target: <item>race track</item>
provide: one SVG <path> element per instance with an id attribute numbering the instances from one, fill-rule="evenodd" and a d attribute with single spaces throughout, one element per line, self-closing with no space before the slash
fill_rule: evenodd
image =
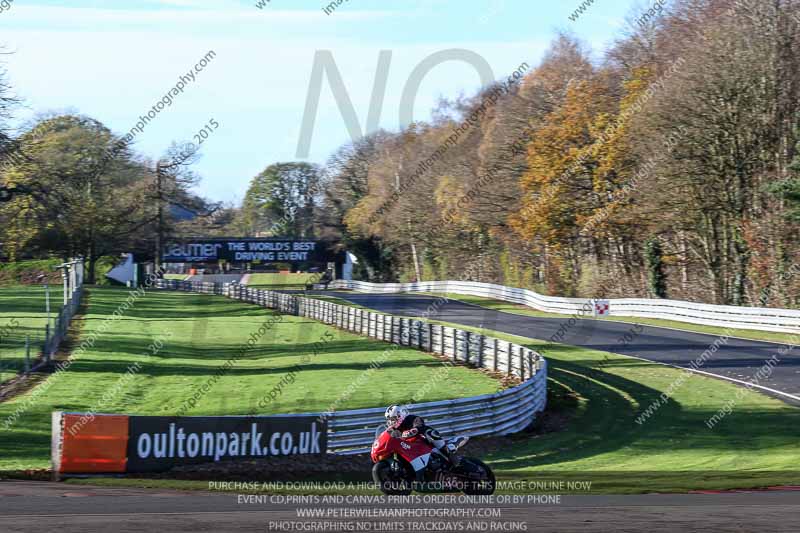
<path id="1" fill-rule="evenodd" d="M 147 531 L 181 532 L 304 531 L 465 531 L 467 522 L 484 522 L 492 527 L 476 530 L 558 532 L 570 531 L 593 532 L 624 531 L 670 532 L 677 531 L 757 531 L 784 532 L 795 531 L 800 510 L 800 500 L 796 491 L 746 491 L 718 494 L 656 494 L 620 496 L 556 495 L 518 503 L 415 504 L 384 500 L 371 503 L 331 505 L 285 503 L 253 498 L 233 493 L 107 488 L 40 482 L 0 482 L 0 532 L 82 533 L 99 531 L 121 533 Z M 307 509 L 334 510 L 324 518 L 300 517 L 299 513 Z M 378 515 L 383 510 L 408 512 L 411 518 L 387 518 Z M 469 514 L 471 508 L 476 515 L 491 514 L 493 518 L 458 518 Z M 443 529 L 434 524 L 447 524 Z"/>
<path id="2" fill-rule="evenodd" d="M 783 355 L 778 355 L 783 345 L 776 343 L 730 338 L 722 342 L 713 335 L 649 326 L 638 326 L 628 323 L 588 319 L 572 320 L 567 314 L 562 318 L 543 318 L 500 312 L 453 300 L 444 301 L 434 296 L 401 294 L 363 294 L 344 291 L 329 291 L 322 293 L 382 312 L 411 317 L 420 317 L 428 311 L 431 319 L 487 329 L 537 339 L 546 340 L 560 333 L 564 336 L 557 342 L 603 351 L 643 358 L 648 360 L 687 368 L 717 341 L 718 348 L 699 369 L 715 376 L 742 382 L 750 380 L 771 357 L 778 356 L 780 362 L 773 368 L 771 376 L 759 381 L 760 391 L 800 407 L 800 348 L 796 348 Z"/>

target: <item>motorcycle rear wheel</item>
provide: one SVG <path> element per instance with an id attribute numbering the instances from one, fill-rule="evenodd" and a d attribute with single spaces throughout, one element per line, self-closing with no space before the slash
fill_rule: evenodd
<path id="1" fill-rule="evenodd" d="M 466 479 L 463 480 L 464 485 L 462 491 L 467 495 L 491 495 L 495 492 L 496 484 L 495 477 L 490 467 L 478 459 L 470 458 L 462 458 L 458 468 Z M 481 479 L 474 479 L 475 472 L 481 475 Z"/>

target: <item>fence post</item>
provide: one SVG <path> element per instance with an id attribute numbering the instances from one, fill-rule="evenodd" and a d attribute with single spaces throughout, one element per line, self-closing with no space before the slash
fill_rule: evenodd
<path id="1" fill-rule="evenodd" d="M 25 373 L 28 373 L 30 370 L 30 336 L 26 334 L 25 349 Z"/>
<path id="2" fill-rule="evenodd" d="M 471 332 L 465 330 L 463 335 L 464 341 L 464 360 L 465 364 L 469 363 L 470 356 L 470 352 Z"/>
<path id="3" fill-rule="evenodd" d="M 493 370 L 496 372 L 498 369 L 498 361 L 499 357 L 498 350 L 498 339 L 494 337 L 493 342 Z"/>
<path id="4" fill-rule="evenodd" d="M 432 353 L 434 352 L 433 343 L 433 328 L 431 323 L 427 323 L 428 348 L 428 351 Z"/>
<path id="5" fill-rule="evenodd" d="M 520 377 L 523 381 L 524 379 L 524 375 L 525 371 L 524 364 L 524 352 L 525 348 L 521 345 L 519 351 L 520 373 Z"/>
<path id="6" fill-rule="evenodd" d="M 512 373 L 513 355 L 513 344 L 510 342 L 508 342 L 508 351 L 507 356 L 508 362 L 507 375 L 511 375 Z"/>
<path id="7" fill-rule="evenodd" d="M 457 363 L 457 339 L 456 330 L 455 328 L 451 328 L 453 335 L 452 333 L 453 343 L 453 361 Z"/>
<path id="8" fill-rule="evenodd" d="M 417 326 L 417 342 L 418 340 L 417 346 L 419 350 L 423 350 L 422 326 L 422 322 L 418 321 L 416 322 Z"/>
<path id="9" fill-rule="evenodd" d="M 44 353 L 45 361 L 49 363 L 50 361 L 50 324 L 48 323 L 45 328 L 45 338 Z"/>
<path id="10" fill-rule="evenodd" d="M 484 335 L 480 334 L 478 336 L 478 367 L 483 369 L 484 347 Z"/>

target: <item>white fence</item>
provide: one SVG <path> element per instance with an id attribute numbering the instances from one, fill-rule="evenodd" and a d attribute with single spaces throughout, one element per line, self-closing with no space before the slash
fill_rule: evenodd
<path id="1" fill-rule="evenodd" d="M 793 310 L 715 305 L 664 299 L 638 299 L 628 298 L 606 300 L 609 304 L 609 314 L 617 316 L 664 319 L 695 324 L 757 330 L 800 333 L 800 310 Z M 539 310 L 553 313 L 586 315 L 588 310 L 592 310 L 596 300 L 545 296 L 529 290 L 484 283 L 461 281 L 438 281 L 411 283 L 376 284 L 365 282 L 339 280 L 331 284 L 331 288 L 356 290 L 371 293 L 423 292 L 450 293 L 485 297 L 517 303 Z"/>
<path id="2" fill-rule="evenodd" d="M 546 406 L 547 363 L 541 355 L 523 346 L 484 335 L 413 319 L 389 315 L 294 295 L 249 288 L 236 284 L 220 284 L 169 280 L 157 280 L 156 288 L 222 295 L 294 315 L 308 317 L 354 333 L 399 345 L 418 349 L 446 356 L 455 363 L 463 363 L 517 376 L 523 381 L 520 385 L 497 393 L 468 398 L 416 404 L 409 406 L 413 412 L 422 416 L 445 435 L 502 435 L 517 432 L 527 427 Z M 328 443 L 329 450 L 341 454 L 362 453 L 368 451 L 377 426 L 383 422 L 384 407 L 319 414 L 327 418 L 329 426 Z"/>

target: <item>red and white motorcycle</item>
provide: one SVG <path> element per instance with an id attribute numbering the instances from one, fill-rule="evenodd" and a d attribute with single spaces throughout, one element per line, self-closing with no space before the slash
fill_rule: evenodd
<path id="1" fill-rule="evenodd" d="M 456 452 L 468 442 L 468 437 L 461 437 L 451 440 L 454 450 L 449 457 L 435 448 L 422 434 L 416 434 L 408 438 L 393 437 L 383 425 L 376 430 L 376 437 L 371 450 L 371 458 L 374 464 L 372 471 L 373 480 L 383 493 L 389 495 L 408 495 L 414 490 L 429 492 L 463 492 L 469 495 L 492 495 L 495 489 L 495 477 L 489 466 L 477 459 L 459 456 Z M 417 482 L 418 471 L 423 471 L 423 483 L 421 487 Z"/>

